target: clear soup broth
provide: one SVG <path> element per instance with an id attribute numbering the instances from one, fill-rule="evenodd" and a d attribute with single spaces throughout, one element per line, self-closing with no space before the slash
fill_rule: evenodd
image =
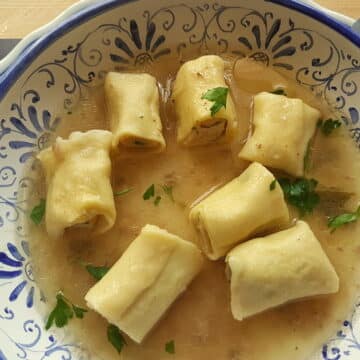
<path id="1" fill-rule="evenodd" d="M 225 261 L 205 261 L 205 266 L 184 294 L 180 296 L 142 344 L 138 345 L 128 339 L 120 358 L 127 360 L 159 360 L 171 358 L 175 360 L 209 359 L 230 360 L 304 360 L 338 330 L 354 303 L 359 286 L 360 226 L 352 223 L 330 234 L 326 217 L 356 208 L 359 197 L 360 180 L 359 176 L 360 156 L 344 126 L 328 137 L 317 135 L 312 150 L 312 164 L 307 177 L 317 178 L 322 201 L 312 214 L 305 217 L 334 266 L 340 278 L 340 290 L 337 294 L 296 302 L 263 313 L 240 322 L 233 319 L 230 309 L 230 286 L 225 274 Z M 136 153 L 113 157 L 112 181 L 114 192 L 130 187 L 134 190 L 115 199 L 117 214 L 116 224 L 110 231 L 94 238 L 88 232 L 66 231 L 60 242 L 48 239 L 44 226 L 32 228 L 31 246 L 38 282 L 48 301 L 48 312 L 53 308 L 57 291 L 61 289 L 71 301 L 85 308 L 84 296 L 95 282 L 84 268 L 83 263 L 113 265 L 145 224 L 153 224 L 196 243 L 196 234 L 188 220 L 189 208 L 193 202 L 240 174 L 249 164 L 236 157 L 251 129 L 251 103 L 253 95 L 280 81 L 270 68 L 265 71 L 264 81 L 238 74 L 236 59 L 226 57 L 226 76 L 237 111 L 239 126 L 237 140 L 230 146 L 215 145 L 186 149 L 176 144 L 176 122 L 173 105 L 169 97 L 170 91 L 178 66 L 168 61 L 141 69 L 154 75 L 159 81 L 163 129 L 167 144 L 166 151 L 160 154 Z M 73 131 L 96 129 L 108 129 L 103 88 L 88 89 L 74 113 L 63 118 L 56 134 L 66 138 Z M 106 360 L 119 358 L 116 351 L 106 339 L 107 322 L 95 312 L 89 311 L 83 320 L 72 320 L 65 332 L 74 334 L 77 343 L 87 348 L 94 357 Z M 325 119 L 333 112 L 312 94 L 286 78 L 288 96 L 300 98 L 322 111 Z M 152 184 L 172 185 L 174 201 L 167 196 L 163 196 L 158 206 L 142 198 L 144 191 Z M 171 340 L 175 341 L 176 353 L 172 356 L 165 352 L 165 343 Z M 38 192 L 45 196 L 43 182 L 39 181 Z M 298 218 L 297 210 L 291 209 L 292 219 Z"/>

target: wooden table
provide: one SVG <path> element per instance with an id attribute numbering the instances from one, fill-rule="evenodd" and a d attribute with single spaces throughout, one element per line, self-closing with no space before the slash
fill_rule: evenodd
<path id="1" fill-rule="evenodd" d="M 21 38 L 38 27 L 48 22 L 59 14 L 59 13 L 72 4 L 76 2 L 76 0 L 0 0 L 0 38 Z M 360 18 L 360 0 L 318 0 L 318 3 L 331 9 L 355 18 Z"/>

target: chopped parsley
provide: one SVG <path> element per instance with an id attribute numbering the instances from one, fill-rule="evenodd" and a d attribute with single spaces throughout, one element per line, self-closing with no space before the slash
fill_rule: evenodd
<path id="1" fill-rule="evenodd" d="M 162 185 L 162 188 L 166 195 L 170 198 L 172 202 L 174 202 L 173 191 L 173 187 L 165 184 L 166 185 Z"/>
<path id="2" fill-rule="evenodd" d="M 104 266 L 94 266 L 90 264 L 89 264 L 85 266 L 85 267 L 88 272 L 94 279 L 98 281 L 102 279 L 110 269 L 110 267 Z"/>
<path id="3" fill-rule="evenodd" d="M 144 200 L 149 200 L 151 198 L 155 196 L 155 185 L 153 184 L 144 192 L 143 197 Z"/>
<path id="4" fill-rule="evenodd" d="M 212 89 L 211 89 L 202 95 L 201 99 L 205 99 L 214 103 L 210 109 L 211 113 L 211 116 L 214 116 L 222 107 L 226 108 L 227 97 L 229 90 L 227 87 L 217 87 Z"/>
<path id="5" fill-rule="evenodd" d="M 332 231 L 332 232 L 336 230 L 338 228 L 346 224 L 348 224 L 357 221 L 360 217 L 360 205 L 355 212 L 351 213 L 346 213 L 333 217 L 329 218 L 328 222 L 328 226 Z"/>
<path id="6" fill-rule="evenodd" d="M 275 179 L 270 183 L 269 187 L 270 191 L 272 191 L 276 188 L 276 184 L 277 180 Z"/>
<path id="7" fill-rule="evenodd" d="M 174 340 L 172 340 L 168 342 L 165 345 L 165 351 L 170 354 L 175 354 L 175 344 Z"/>
<path id="8" fill-rule="evenodd" d="M 287 95 L 284 89 L 280 88 L 278 88 L 270 92 L 273 94 L 278 95 L 282 95 L 287 96 Z"/>
<path id="9" fill-rule="evenodd" d="M 341 127 L 342 123 L 338 120 L 334 120 L 330 118 L 324 121 L 323 120 L 319 120 L 318 124 L 318 128 L 320 128 L 322 132 L 325 136 L 329 136 L 334 130 L 340 127 Z"/>
<path id="10" fill-rule="evenodd" d="M 155 200 L 154 201 L 154 205 L 157 206 L 158 206 L 161 200 L 161 196 L 156 196 Z"/>
<path id="11" fill-rule="evenodd" d="M 317 206 L 320 200 L 319 195 L 315 191 L 318 183 L 315 179 L 311 179 L 299 178 L 292 181 L 287 178 L 277 179 L 284 193 L 286 201 L 295 207 L 299 210 L 301 217 L 308 213 L 312 213 L 313 209 Z"/>
<path id="12" fill-rule="evenodd" d="M 127 344 L 124 338 L 119 329 L 115 325 L 109 324 L 107 330 L 107 336 L 108 340 L 113 346 L 117 351 L 120 354 L 124 346 L 127 345 Z"/>
<path id="13" fill-rule="evenodd" d="M 46 203 L 45 199 L 41 199 L 38 205 L 35 206 L 32 210 L 30 214 L 30 217 L 33 222 L 37 225 L 39 225 L 42 221 L 43 218 L 45 214 L 46 207 Z"/>
<path id="14" fill-rule="evenodd" d="M 57 302 L 55 307 L 50 314 L 46 324 L 46 330 L 49 330 L 55 322 L 56 327 L 61 328 L 68 324 L 69 320 L 71 320 L 74 316 L 77 318 L 82 319 L 87 310 L 76 306 L 66 299 L 61 291 L 57 293 L 56 298 Z"/>
<path id="15" fill-rule="evenodd" d="M 133 188 L 127 188 L 116 192 L 114 192 L 114 196 L 121 196 L 126 194 L 134 190 Z"/>
<path id="16" fill-rule="evenodd" d="M 173 187 L 165 184 L 163 185 L 157 185 L 153 184 L 144 192 L 143 197 L 144 200 L 149 200 L 153 198 L 153 203 L 156 207 L 157 206 L 159 205 L 162 199 L 161 194 L 161 190 L 169 197 L 172 202 L 176 202 L 174 201 L 173 192 Z"/>
<path id="17" fill-rule="evenodd" d="M 310 170 L 311 166 L 311 162 L 312 146 L 312 140 L 310 140 L 307 147 L 304 157 L 304 172 L 308 172 Z"/>

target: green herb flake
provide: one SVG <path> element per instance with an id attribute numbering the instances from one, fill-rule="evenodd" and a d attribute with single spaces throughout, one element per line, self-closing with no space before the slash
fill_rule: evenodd
<path id="1" fill-rule="evenodd" d="M 113 346 L 117 351 L 120 354 L 124 346 L 127 345 L 127 344 L 124 338 L 119 329 L 115 325 L 109 324 L 107 330 L 107 336 L 108 340 Z"/>
<path id="2" fill-rule="evenodd" d="M 76 306 L 71 303 L 68 299 L 66 299 L 62 292 L 58 292 L 56 296 L 57 303 L 55 307 L 50 314 L 46 324 L 46 330 L 49 330 L 55 322 L 56 327 L 61 328 L 67 325 L 70 319 L 71 319 L 75 316 L 77 318 L 82 319 L 87 310 Z"/>
<path id="3" fill-rule="evenodd" d="M 74 312 L 76 318 L 83 319 L 85 314 L 87 311 L 87 310 L 77 306 L 73 305 L 72 304 L 72 308 Z"/>
<path id="4" fill-rule="evenodd" d="M 114 192 L 114 196 L 122 196 L 134 190 L 134 188 L 127 188 L 116 192 Z"/>
<path id="5" fill-rule="evenodd" d="M 162 188 L 166 195 L 170 198 L 172 202 L 174 202 L 173 191 L 173 187 L 165 184 L 166 185 L 162 185 Z"/>
<path id="6" fill-rule="evenodd" d="M 317 127 L 320 128 L 322 132 L 325 136 L 329 136 L 334 130 L 340 127 L 341 127 L 342 123 L 338 120 L 328 119 L 324 121 L 319 119 Z"/>
<path id="7" fill-rule="evenodd" d="M 110 269 L 109 267 L 105 266 L 94 266 L 89 264 L 85 266 L 85 267 L 89 274 L 93 276 L 93 278 L 97 280 L 98 281 L 102 279 Z"/>
<path id="8" fill-rule="evenodd" d="M 144 192 L 143 197 L 144 200 L 149 200 L 151 198 L 155 196 L 155 185 L 153 184 Z"/>
<path id="9" fill-rule="evenodd" d="M 270 184 L 269 188 L 271 192 L 272 191 L 275 190 L 276 186 L 276 184 L 277 180 L 275 178 Z"/>
<path id="10" fill-rule="evenodd" d="M 165 351 L 170 354 L 175 354 L 175 344 L 174 340 L 172 340 L 168 342 L 165 345 Z"/>
<path id="11" fill-rule="evenodd" d="M 360 219 L 360 205 L 355 212 L 351 213 L 346 213 L 333 217 L 329 218 L 328 223 L 328 227 L 333 231 L 342 226 L 347 224 L 352 223 Z"/>
<path id="12" fill-rule="evenodd" d="M 313 209 L 317 206 L 320 200 L 319 195 L 315 192 L 318 182 L 314 179 L 310 179 L 300 178 L 293 181 L 287 178 L 277 179 L 284 193 L 286 201 L 295 207 L 299 210 L 301 217 L 308 213 L 312 213 Z"/>
<path id="13" fill-rule="evenodd" d="M 307 147 L 304 157 L 304 172 L 306 173 L 310 170 L 311 166 L 311 162 L 312 148 L 312 141 L 310 140 Z"/>
<path id="14" fill-rule="evenodd" d="M 158 206 L 161 200 L 161 197 L 159 196 L 157 196 L 154 201 L 154 205 L 157 206 Z"/>
<path id="15" fill-rule="evenodd" d="M 46 203 L 45 199 L 41 199 L 38 205 L 35 206 L 32 210 L 30 214 L 30 217 L 33 222 L 37 225 L 39 225 L 42 221 L 45 214 L 46 207 Z"/>
<path id="16" fill-rule="evenodd" d="M 201 99 L 205 99 L 214 103 L 210 109 L 211 113 L 211 116 L 214 116 L 222 107 L 226 108 L 227 97 L 229 90 L 227 87 L 218 87 L 209 90 L 204 94 L 202 95 Z"/>
<path id="17" fill-rule="evenodd" d="M 275 91 L 271 91 L 272 94 L 279 95 L 287 96 L 287 95 L 284 89 L 280 88 L 277 89 L 273 90 Z"/>

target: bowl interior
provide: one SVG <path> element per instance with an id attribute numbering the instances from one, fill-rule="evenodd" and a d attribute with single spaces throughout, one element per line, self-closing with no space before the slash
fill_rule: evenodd
<path id="1" fill-rule="evenodd" d="M 226 53 L 250 57 L 274 68 L 312 91 L 334 108 L 348 129 L 356 145 L 360 147 L 359 103 L 360 99 L 358 88 L 360 83 L 359 38 L 344 26 L 337 25 L 339 32 L 330 27 L 334 22 L 327 17 L 298 4 L 285 1 L 239 0 L 224 0 L 213 2 L 144 0 L 135 2 L 106 1 L 69 12 L 66 20 L 24 51 L 2 75 L 3 86 L 1 91 L 0 166 L 1 185 L 0 222 L 3 236 L 0 242 L 0 294 L 2 301 L 0 308 L 0 359 L 61 359 L 89 359 L 91 355 L 68 340 L 64 332 L 49 333 L 44 330 L 44 298 L 34 279 L 26 223 L 28 215 L 27 204 L 30 200 L 34 182 L 32 170 L 36 169 L 33 155 L 48 144 L 62 116 L 74 109 L 81 99 L 84 88 L 101 86 L 105 75 L 110 69 L 119 71 L 146 66 L 164 59 L 179 62 L 184 61 L 197 54 L 212 53 Z M 337 335 L 314 354 L 314 359 L 357 359 L 360 355 L 356 334 L 360 335 L 357 304 Z"/>

